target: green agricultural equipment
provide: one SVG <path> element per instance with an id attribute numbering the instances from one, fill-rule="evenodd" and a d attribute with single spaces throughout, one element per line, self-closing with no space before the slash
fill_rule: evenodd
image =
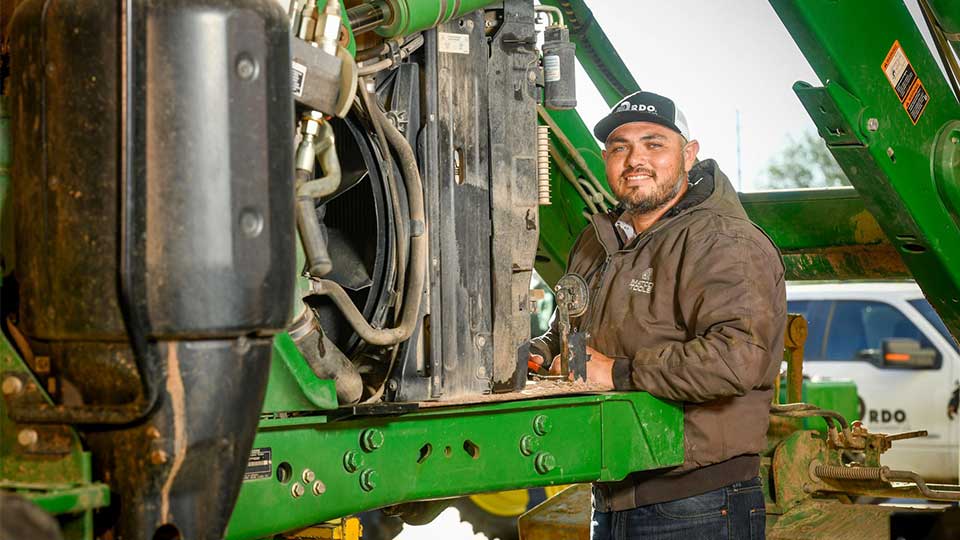
<path id="1" fill-rule="evenodd" d="M 313 525 L 379 508 L 408 522 L 423 522 L 460 497 L 481 493 L 622 479 L 630 473 L 683 463 L 682 406 L 639 392 L 598 392 L 583 383 L 527 378 L 533 270 L 553 286 L 561 279 L 570 246 L 590 215 L 614 208 L 597 143 L 577 113 L 573 67 L 578 61 L 609 105 L 639 86 L 581 0 L 428 1 L 196 0 L 177 1 L 18 0 L 1 8 L 0 203 L 3 332 L 0 347 L 0 534 L 15 538 L 236 539 L 320 537 Z M 793 87 L 854 188 L 742 195 L 744 206 L 782 250 L 790 279 L 870 279 L 913 276 L 954 335 L 960 332 L 960 114 L 957 62 L 960 8 L 947 0 L 919 0 L 948 76 L 944 76 L 902 1 L 770 0 L 824 85 Z M 883 466 L 879 457 L 894 441 L 922 433 L 873 435 L 838 413 L 799 401 L 849 397 L 850 386 L 835 387 L 833 397 L 813 398 L 819 388 L 801 385 L 802 318 L 790 320 L 784 400 L 772 406 L 771 446 L 763 462 L 770 538 L 885 537 L 893 510 L 847 503 L 858 495 L 959 500 L 959 492 Z M 570 307 L 590 301 L 564 288 Z"/>

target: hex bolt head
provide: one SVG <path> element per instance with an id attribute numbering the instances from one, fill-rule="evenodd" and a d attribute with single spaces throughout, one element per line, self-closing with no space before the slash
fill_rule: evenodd
<path id="1" fill-rule="evenodd" d="M 23 389 L 23 383 L 20 378 L 11 375 L 4 379 L 2 385 L 2 393 L 9 396 L 19 394 Z"/>
<path id="2" fill-rule="evenodd" d="M 367 452 L 372 452 L 382 447 L 384 440 L 384 435 L 379 429 L 372 428 L 362 431 L 360 438 L 360 444 L 362 449 Z"/>
<path id="3" fill-rule="evenodd" d="M 541 436 L 545 435 L 551 431 L 552 427 L 552 421 L 545 415 L 537 415 L 533 421 L 533 428 L 535 433 Z"/>
<path id="4" fill-rule="evenodd" d="M 39 437 L 37 431 L 33 429 L 23 429 L 18 432 L 17 439 L 18 443 L 22 446 L 27 447 L 31 446 L 37 443 Z"/>
<path id="5" fill-rule="evenodd" d="M 314 482 L 316 476 L 314 472 L 310 469 L 304 469 L 302 473 L 302 477 L 303 483 L 308 485 Z"/>
<path id="6" fill-rule="evenodd" d="M 378 473 L 372 469 L 366 469 L 361 472 L 359 481 L 361 489 L 367 492 L 373 491 L 377 485 L 379 478 Z"/>
<path id="7" fill-rule="evenodd" d="M 536 471 L 540 474 L 545 474 L 553 470 L 556 466 L 556 459 L 550 452 L 541 452 L 536 455 L 534 464 Z"/>
<path id="8" fill-rule="evenodd" d="M 299 498 L 305 493 L 305 489 L 304 485 L 296 481 L 291 487 L 291 495 L 295 498 Z"/>
<path id="9" fill-rule="evenodd" d="M 252 80 L 258 75 L 259 67 L 254 59 L 244 52 L 238 57 L 235 68 L 238 76 L 244 80 Z"/>
<path id="10" fill-rule="evenodd" d="M 364 460 L 363 455 L 355 451 L 352 450 L 345 453 L 343 459 L 343 465 L 345 470 L 350 473 L 356 472 L 359 468 L 363 466 Z"/>
<path id="11" fill-rule="evenodd" d="M 872 132 L 878 131 L 879 127 L 879 120 L 876 118 L 869 118 L 867 121 L 867 129 Z"/>
<path id="12" fill-rule="evenodd" d="M 326 491 L 326 487 L 324 483 L 318 480 L 313 483 L 312 490 L 313 494 L 316 496 L 322 495 Z"/>
<path id="13" fill-rule="evenodd" d="M 520 440 L 520 451 L 524 456 L 528 456 L 532 455 L 539 450 L 540 444 L 540 440 L 534 436 L 528 435 L 524 435 Z"/>

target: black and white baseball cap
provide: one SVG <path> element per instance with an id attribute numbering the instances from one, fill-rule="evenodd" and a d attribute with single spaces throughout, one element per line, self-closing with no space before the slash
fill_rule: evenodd
<path id="1" fill-rule="evenodd" d="M 609 135 L 621 125 L 632 122 L 650 122 L 659 124 L 669 128 L 681 134 L 686 140 L 690 140 L 690 136 L 686 118 L 671 99 L 651 92 L 639 91 L 625 97 L 612 108 L 610 113 L 599 122 L 594 129 L 594 135 L 601 141 L 605 142 Z"/>

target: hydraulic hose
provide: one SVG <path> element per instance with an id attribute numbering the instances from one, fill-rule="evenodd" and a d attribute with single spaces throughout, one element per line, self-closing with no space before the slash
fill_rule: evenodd
<path id="1" fill-rule="evenodd" d="M 416 162 L 415 153 L 403 135 L 389 121 L 375 103 L 368 111 L 380 128 L 398 156 L 407 192 L 412 229 L 409 264 L 410 276 L 406 290 L 400 324 L 393 328 L 375 329 L 368 323 L 341 286 L 330 280 L 318 280 L 319 293 L 330 297 L 342 312 L 357 334 L 367 343 L 380 346 L 393 345 L 409 339 L 417 325 L 426 278 L 427 258 L 427 225 L 422 182 Z"/>
<path id="2" fill-rule="evenodd" d="M 341 171 L 337 155 L 332 128 L 319 113 L 312 112 L 303 118 L 303 139 L 297 151 L 295 176 L 296 184 L 296 196 L 297 224 L 307 262 L 307 271 L 312 277 L 319 278 L 329 273 L 332 269 L 332 264 L 327 247 L 327 242 L 316 207 L 317 201 L 336 192 L 341 182 Z M 312 180 L 314 164 L 318 157 L 324 176 Z"/>

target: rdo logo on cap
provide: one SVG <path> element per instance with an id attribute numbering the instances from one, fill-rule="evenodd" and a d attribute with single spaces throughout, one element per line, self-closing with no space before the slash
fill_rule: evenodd
<path id="1" fill-rule="evenodd" d="M 647 112 L 655 114 L 657 113 L 655 106 L 651 105 L 641 104 L 631 104 L 628 100 L 618 105 L 614 112 L 617 113 L 626 111 L 630 111 Z"/>

